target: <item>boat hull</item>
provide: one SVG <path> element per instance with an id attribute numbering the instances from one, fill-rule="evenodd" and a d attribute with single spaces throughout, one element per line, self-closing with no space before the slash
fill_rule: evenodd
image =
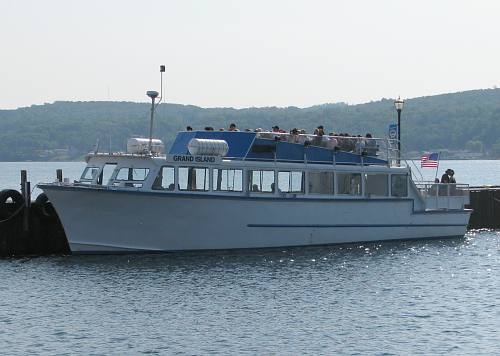
<path id="1" fill-rule="evenodd" d="M 391 240 L 464 236 L 471 210 L 413 212 L 413 199 L 336 199 L 268 198 L 195 194 L 186 194 L 143 192 L 98 189 L 52 185 L 40 185 L 53 204 L 63 225 L 72 253 L 112 253 L 259 248 L 318 245 Z"/>

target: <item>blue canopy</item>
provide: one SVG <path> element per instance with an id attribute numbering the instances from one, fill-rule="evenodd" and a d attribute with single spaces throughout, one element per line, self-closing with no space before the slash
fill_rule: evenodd
<path id="1" fill-rule="evenodd" d="M 376 157 L 363 155 L 349 152 L 334 150 L 327 148 L 286 142 L 277 140 L 258 138 L 254 132 L 207 131 L 186 131 L 178 133 L 176 138 L 170 149 L 169 154 L 176 154 L 189 155 L 188 144 L 191 139 L 196 138 L 225 140 L 228 144 L 229 150 L 226 156 L 228 158 L 261 161 L 275 160 L 279 161 L 296 162 L 348 164 L 361 164 L 386 165 L 387 161 Z"/>

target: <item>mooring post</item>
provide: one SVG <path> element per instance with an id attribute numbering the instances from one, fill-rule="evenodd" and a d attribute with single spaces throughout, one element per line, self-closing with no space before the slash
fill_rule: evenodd
<path id="1" fill-rule="evenodd" d="M 25 184 L 27 180 L 27 171 L 25 170 L 21 170 L 21 185 L 20 183 L 21 189 L 21 193 L 23 197 L 24 201 L 26 201 L 26 195 Z"/>
<path id="2" fill-rule="evenodd" d="M 62 169 L 57 169 L 56 172 L 57 181 L 60 182 L 64 181 L 63 180 L 63 174 Z"/>
<path id="3" fill-rule="evenodd" d="M 26 194 L 26 198 L 25 202 L 26 206 L 28 209 L 31 208 L 31 185 L 30 181 L 26 181 L 25 184 Z"/>
<path id="4" fill-rule="evenodd" d="M 31 197 L 31 190 L 30 183 L 27 179 L 27 171 L 22 169 L 21 174 L 21 192 L 24 202 L 23 226 L 23 230 L 26 234 L 30 232 L 30 217 Z"/>

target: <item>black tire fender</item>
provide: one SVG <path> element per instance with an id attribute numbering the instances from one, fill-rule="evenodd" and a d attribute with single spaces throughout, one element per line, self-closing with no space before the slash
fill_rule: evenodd
<path id="1" fill-rule="evenodd" d="M 6 189 L 1 191 L 0 192 L 0 204 L 6 204 L 8 199 L 10 198 L 15 206 L 17 208 L 21 206 L 24 202 L 23 195 L 22 197 L 21 193 L 16 190 L 12 189 Z"/>
<path id="2" fill-rule="evenodd" d="M 24 204 L 24 200 L 20 192 L 17 191 L 17 190 L 11 189 L 0 190 L 0 222 L 2 222 L 6 219 L 9 220 L 15 216 L 20 210 Z M 12 202 L 8 202 L 9 198 Z"/>
<path id="3" fill-rule="evenodd" d="M 35 204 L 39 206 L 42 217 L 47 218 L 53 218 L 57 216 L 57 214 L 54 209 L 46 194 L 44 193 L 40 193 L 35 200 Z"/>

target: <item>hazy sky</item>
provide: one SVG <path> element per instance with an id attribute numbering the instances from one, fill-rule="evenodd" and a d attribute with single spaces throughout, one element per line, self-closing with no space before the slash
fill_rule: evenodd
<path id="1" fill-rule="evenodd" d="M 166 64 L 166 102 L 200 105 L 204 107 L 227 106 L 241 107 L 258 106 L 307 106 L 329 102 L 357 103 L 400 95 L 404 98 L 490 87 L 500 84 L 500 0 L 365 1 L 347 0 L 314 1 L 231 0 L 98 1 L 0 0 L 0 108 L 13 108 L 58 100 L 86 101 L 91 100 L 146 101 L 145 90 L 159 88 L 159 64 Z"/>

